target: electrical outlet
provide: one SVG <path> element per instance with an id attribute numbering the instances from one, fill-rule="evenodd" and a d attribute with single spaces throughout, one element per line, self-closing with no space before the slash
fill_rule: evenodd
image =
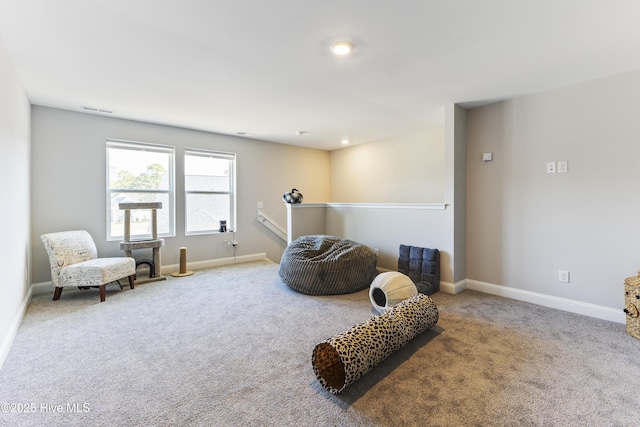
<path id="1" fill-rule="evenodd" d="M 547 165 L 546 172 L 549 173 L 556 173 L 556 162 L 548 162 Z"/>
<path id="2" fill-rule="evenodd" d="M 568 283 L 570 282 L 570 278 L 569 271 L 561 270 L 559 272 L 559 282 Z"/>

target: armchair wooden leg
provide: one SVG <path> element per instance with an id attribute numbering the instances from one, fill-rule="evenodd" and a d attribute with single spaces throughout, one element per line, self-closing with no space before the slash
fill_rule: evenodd
<path id="1" fill-rule="evenodd" d="M 55 287 L 54 293 L 53 300 L 59 300 L 60 297 L 63 289 L 62 287 Z"/>
<path id="2" fill-rule="evenodd" d="M 132 275 L 128 276 L 128 277 L 130 288 L 130 289 L 134 289 L 134 275 Z"/>
<path id="3" fill-rule="evenodd" d="M 106 296 L 106 292 L 105 285 L 104 284 L 99 286 L 100 301 L 103 302 L 105 301 Z"/>

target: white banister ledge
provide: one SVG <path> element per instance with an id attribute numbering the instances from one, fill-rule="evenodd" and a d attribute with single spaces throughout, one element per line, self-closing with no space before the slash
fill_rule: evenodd
<path id="1" fill-rule="evenodd" d="M 421 210 L 446 210 L 447 204 L 443 203 L 337 203 L 330 202 L 326 203 L 311 203 L 291 204 L 287 204 L 287 207 L 296 208 L 294 209 L 305 208 L 331 207 L 338 208 L 352 208 L 375 209 L 406 209 Z"/>

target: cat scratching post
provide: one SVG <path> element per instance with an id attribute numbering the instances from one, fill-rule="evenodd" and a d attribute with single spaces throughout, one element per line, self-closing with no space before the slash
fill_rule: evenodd
<path id="1" fill-rule="evenodd" d="M 174 272 L 171 276 L 177 277 L 181 277 L 188 276 L 193 274 L 193 271 L 187 271 L 187 261 L 186 254 L 187 248 L 185 247 L 181 247 L 180 250 L 180 269 L 178 273 Z"/>
<path id="2" fill-rule="evenodd" d="M 162 202 L 134 202 L 132 203 L 119 203 L 119 209 L 124 211 L 124 241 L 120 243 L 120 249 L 124 251 L 126 257 L 132 257 L 132 251 L 142 249 L 152 249 L 152 260 L 140 260 L 136 262 L 136 269 L 139 265 L 146 264 L 150 266 L 150 273 L 149 278 L 138 279 L 136 275 L 135 285 L 155 281 L 166 280 L 166 277 L 160 275 L 161 264 L 160 249 L 164 244 L 164 239 L 159 239 L 157 229 L 157 210 L 162 208 Z M 151 210 L 151 239 L 131 240 L 131 210 L 139 210 L 138 209 Z"/>

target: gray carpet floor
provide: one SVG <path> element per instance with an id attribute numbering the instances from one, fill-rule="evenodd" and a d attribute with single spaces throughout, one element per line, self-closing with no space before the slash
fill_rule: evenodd
<path id="1" fill-rule="evenodd" d="M 437 325 L 419 336 L 338 395 L 328 394 L 314 376 L 310 356 L 315 345 L 374 315 L 367 291 L 338 296 L 307 296 L 291 290 L 278 279 L 278 264 L 262 261 L 198 271 L 192 276 L 139 285 L 133 290 L 110 286 L 105 303 L 99 303 L 97 290 L 64 292 L 60 301 L 51 301 L 51 294 L 34 296 L 0 375 L 0 426 L 630 426 L 640 422 L 640 341 L 627 334 L 623 325 L 470 291 L 453 296 L 437 292 L 433 297 L 441 316 Z"/>

